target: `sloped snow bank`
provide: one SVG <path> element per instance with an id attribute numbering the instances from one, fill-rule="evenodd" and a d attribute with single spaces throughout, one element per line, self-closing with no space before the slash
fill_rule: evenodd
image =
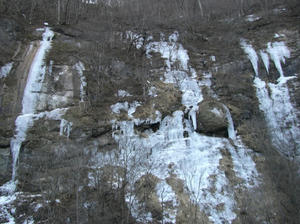
<path id="1" fill-rule="evenodd" d="M 141 177 L 150 172 L 160 179 L 156 189 L 160 202 L 169 200 L 175 209 L 168 211 L 168 222 L 176 223 L 176 218 L 178 202 L 171 186 L 165 181 L 172 173 L 184 181 L 186 190 L 192 201 L 200 207 L 208 216 L 213 223 L 231 223 L 236 217 L 234 211 L 236 204 L 234 197 L 234 188 L 230 187 L 229 181 L 220 166 L 222 155 L 222 150 L 228 150 L 231 155 L 235 175 L 243 181 L 241 187 L 249 188 L 256 186 L 258 174 L 251 156 L 251 151 L 244 146 L 240 138 L 236 136 L 232 119 L 228 108 L 224 106 L 229 125 L 228 130 L 230 139 L 205 136 L 195 132 L 196 124 L 196 112 L 198 105 L 203 99 L 201 88 L 206 87 L 210 88 L 211 82 L 211 73 L 204 73 L 201 81 L 198 81 L 196 71 L 188 65 L 189 57 L 186 51 L 181 44 L 177 43 L 179 33 L 175 32 L 169 37 L 167 42 L 164 37 L 158 42 L 150 42 L 145 46 L 147 57 L 151 59 L 151 53 L 160 53 L 165 62 L 166 68 L 164 76 L 162 80 L 166 83 L 174 83 L 182 92 L 182 103 L 185 107 L 185 111 L 175 111 L 171 116 L 167 116 L 162 119 L 159 115 L 155 121 L 148 119 L 144 121 L 134 118 L 133 113 L 140 104 L 123 102 L 111 106 L 112 111 L 117 114 L 122 110 L 128 111 L 128 116 L 133 120 L 127 121 L 119 121 L 113 120 L 113 136 L 119 146 L 119 152 L 118 159 L 113 159 L 115 165 L 126 167 L 129 171 L 129 180 L 131 187 Z M 147 137 L 142 137 L 135 131 L 134 126 L 142 122 L 153 123 L 161 122 L 158 131 L 147 130 Z M 142 202 L 132 201 L 132 192 L 127 195 L 128 203 L 136 205 L 130 207 L 132 215 L 139 219 L 140 215 L 139 209 Z M 151 221 L 151 214 L 144 214 L 146 220 Z M 163 198 L 161 192 L 166 189 L 166 198 Z M 184 118 L 184 113 L 189 113 L 189 119 Z M 102 161 L 98 163 L 102 167 L 104 157 L 100 156 Z M 211 96 L 217 97 L 211 89 Z M 139 50 L 139 41 L 136 46 Z M 222 209 L 218 209 L 221 205 Z"/>
<path id="2" fill-rule="evenodd" d="M 281 63 L 285 63 L 285 58 L 290 58 L 290 52 L 283 42 L 268 43 L 266 51 L 260 51 L 260 56 L 268 73 L 269 71 L 269 57 L 271 58 L 280 76 L 277 81 L 277 83 L 267 83 L 259 77 L 258 66 L 258 57 L 253 47 L 244 40 L 242 40 L 241 45 L 250 60 L 255 72 L 254 85 L 256 89 L 256 94 L 259 101 L 259 108 L 264 113 L 267 124 L 272 137 L 272 141 L 275 147 L 282 153 L 291 158 L 300 157 L 300 133 L 299 122 L 296 115 L 297 112 L 290 99 L 289 90 L 287 83 L 288 80 L 295 78 L 295 76 L 291 76 L 285 77 L 282 68 Z"/>

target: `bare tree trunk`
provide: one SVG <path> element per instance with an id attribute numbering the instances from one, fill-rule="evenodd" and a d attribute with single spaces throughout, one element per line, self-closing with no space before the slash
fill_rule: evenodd
<path id="1" fill-rule="evenodd" d="M 57 24 L 60 24 L 61 22 L 61 0 L 58 0 L 57 5 Z"/>
<path id="2" fill-rule="evenodd" d="M 203 11 L 203 7 L 201 1 L 202 0 L 197 0 L 200 11 L 200 14 L 202 18 L 204 16 Z"/>
<path id="3" fill-rule="evenodd" d="M 31 5 L 29 17 L 29 24 L 32 24 L 32 19 L 34 10 L 36 6 L 36 1 L 34 0 L 32 0 Z"/>

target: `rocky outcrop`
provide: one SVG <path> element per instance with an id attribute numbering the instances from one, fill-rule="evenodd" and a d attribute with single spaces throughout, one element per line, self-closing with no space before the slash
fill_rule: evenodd
<path id="1" fill-rule="evenodd" d="M 226 116 L 226 112 L 223 105 L 217 101 L 209 100 L 208 101 L 204 101 L 199 104 L 199 108 L 196 115 L 197 117 L 197 127 L 196 131 L 200 133 L 202 133 L 213 136 L 218 136 L 227 137 L 228 135 L 227 130 L 228 126 L 228 122 Z"/>

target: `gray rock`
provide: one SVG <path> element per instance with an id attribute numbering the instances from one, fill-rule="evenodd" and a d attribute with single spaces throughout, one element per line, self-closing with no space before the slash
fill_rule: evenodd
<path id="1" fill-rule="evenodd" d="M 204 101 L 199 105 L 199 109 L 197 113 L 197 127 L 196 131 L 200 133 L 203 133 L 209 135 L 226 137 L 228 136 L 227 129 L 228 123 L 226 117 L 226 112 L 224 109 L 222 104 L 218 102 L 214 101 Z"/>

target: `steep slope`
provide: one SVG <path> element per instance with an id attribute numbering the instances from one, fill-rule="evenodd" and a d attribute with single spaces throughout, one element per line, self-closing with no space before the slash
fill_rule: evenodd
<path id="1" fill-rule="evenodd" d="M 294 163 L 299 155 L 299 98 L 299 36 L 296 19 L 285 11 L 276 10 L 269 19 L 257 14 L 226 21 L 213 21 L 208 25 L 196 27 L 191 31 L 161 27 L 143 31 L 128 26 L 127 30 L 112 28 L 106 30 L 101 28 L 101 21 L 84 21 L 77 25 L 38 29 L 40 41 L 35 41 L 20 50 L 19 55 L 25 54 L 23 62 L 14 61 L 12 66 L 6 64 L 1 69 L 0 83 L 1 87 L 1 141 L 0 148 L 7 165 L 1 165 L 0 212 L 0 222 L 5 223 L 293 223 L 297 218 L 298 173 L 299 165 Z M 16 101 L 13 106 L 8 106 L 9 99 Z"/>

